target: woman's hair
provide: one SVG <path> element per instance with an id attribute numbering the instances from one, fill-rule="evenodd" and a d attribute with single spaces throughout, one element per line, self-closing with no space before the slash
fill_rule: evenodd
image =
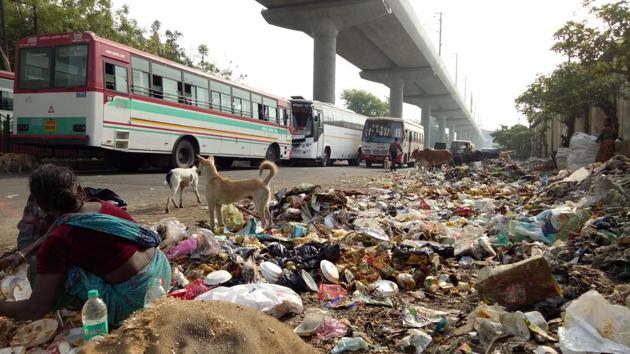
<path id="1" fill-rule="evenodd" d="M 77 177 L 71 169 L 66 167 L 50 164 L 43 164 L 31 173 L 29 182 L 30 192 L 39 206 L 46 212 L 57 212 L 63 214 L 73 212 L 77 210 L 82 206 L 85 199 L 85 195 L 80 187 Z"/>

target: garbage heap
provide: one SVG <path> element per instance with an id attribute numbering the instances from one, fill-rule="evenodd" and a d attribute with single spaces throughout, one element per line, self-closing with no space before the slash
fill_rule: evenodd
<path id="1" fill-rule="evenodd" d="M 575 353 L 598 352 L 630 353 L 630 230 L 629 215 L 630 160 L 620 155 L 605 163 L 551 175 L 523 169 L 516 164 L 499 161 L 432 171 L 417 170 L 395 173 L 372 179 L 361 189 L 324 189 L 307 183 L 277 193 L 272 209 L 277 228 L 264 231 L 251 211 L 253 205 L 227 205 L 221 214 L 225 225 L 212 231 L 200 225 L 184 225 L 172 217 L 153 225 L 163 238 L 162 247 L 173 266 L 174 280 L 168 296 L 198 307 L 197 301 L 226 301 L 262 311 L 284 322 L 307 342 L 323 352 L 368 351 L 378 353 L 522 353 Z M 131 322 L 122 326 L 120 336 L 134 326 Z"/>

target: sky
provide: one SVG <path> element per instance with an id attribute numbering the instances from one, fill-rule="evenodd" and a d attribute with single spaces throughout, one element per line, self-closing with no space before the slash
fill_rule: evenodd
<path id="1" fill-rule="evenodd" d="M 553 43 L 553 33 L 567 21 L 586 16 L 579 0 L 409 0 L 436 49 L 439 37 L 437 13 L 442 12 L 442 59 L 454 78 L 456 57 L 458 62 L 458 87 L 464 95 L 464 85 L 468 103 L 472 92 L 475 105 L 474 113 L 482 128 L 493 130 L 502 125 L 512 125 L 526 120 L 514 109 L 514 100 L 535 78 L 538 73 L 550 73 L 558 63 L 566 59 L 550 50 Z M 120 0 L 112 0 L 115 8 L 127 4 L 130 8 L 130 16 L 138 21 L 140 26 L 148 29 L 154 20 L 160 20 L 164 29 L 178 30 L 184 34 L 180 42 L 193 55 L 198 45 L 204 43 L 208 46 L 211 58 L 221 65 L 234 67 L 236 74 L 247 74 L 244 83 L 251 87 L 283 97 L 297 95 L 312 98 L 313 41 L 307 34 L 268 25 L 259 12 L 264 8 L 254 0 Z M 358 68 L 337 56 L 336 89 L 338 98 L 341 91 L 348 88 L 362 88 L 384 98 L 390 93 L 386 86 L 360 79 Z M 420 108 L 405 103 L 402 116 L 411 119 L 420 119 Z M 342 105 L 341 99 L 337 98 L 337 105 Z"/>

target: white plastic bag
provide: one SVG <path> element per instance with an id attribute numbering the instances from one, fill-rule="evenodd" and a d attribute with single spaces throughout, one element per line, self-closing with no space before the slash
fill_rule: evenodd
<path id="1" fill-rule="evenodd" d="M 595 352 L 630 354 L 630 309 L 623 306 L 610 304 L 606 299 L 595 290 L 591 290 L 582 295 L 567 308 L 563 327 L 559 327 L 560 347 L 563 354 L 575 354 Z"/>
<path id="2" fill-rule="evenodd" d="M 198 296 L 195 300 L 208 301 L 214 300 L 230 302 L 257 309 L 277 318 L 281 317 L 288 313 L 302 313 L 303 307 L 301 297 L 291 289 L 283 286 L 272 284 L 243 284 L 230 287 L 220 287 L 213 289 Z"/>
<path id="3" fill-rule="evenodd" d="M 580 132 L 573 135 L 570 140 L 569 148 L 570 150 L 567 159 L 568 168 L 573 171 L 575 171 L 594 162 L 595 162 L 599 149 L 599 145 L 596 141 L 597 137 Z"/>

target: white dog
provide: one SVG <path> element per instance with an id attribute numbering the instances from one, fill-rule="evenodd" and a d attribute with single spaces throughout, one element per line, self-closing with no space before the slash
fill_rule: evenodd
<path id="1" fill-rule="evenodd" d="M 175 207 L 183 208 L 182 200 L 183 194 L 183 189 L 188 186 L 192 186 L 197 198 L 197 202 L 201 204 L 200 196 L 198 190 L 198 184 L 199 176 L 196 165 L 190 168 L 177 168 L 170 170 L 167 174 L 165 183 L 170 187 L 172 194 L 171 196 L 167 198 L 166 209 L 166 213 L 169 213 L 169 205 L 171 201 Z M 178 207 L 175 201 L 175 196 L 179 190 L 180 202 Z"/>

